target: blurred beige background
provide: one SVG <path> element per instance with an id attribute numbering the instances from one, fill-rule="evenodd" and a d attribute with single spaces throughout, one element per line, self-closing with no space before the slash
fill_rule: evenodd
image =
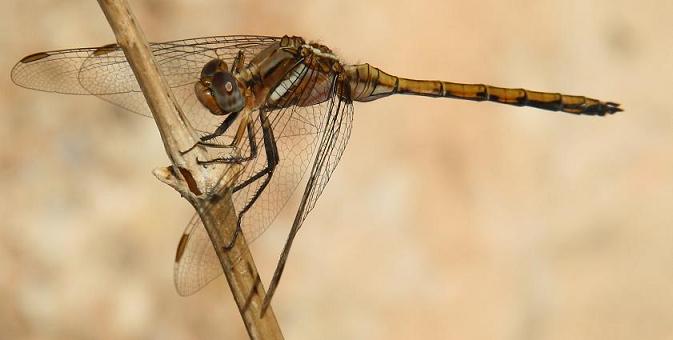
<path id="1" fill-rule="evenodd" d="M 135 12 L 148 37 L 155 41 L 223 34 L 299 35 L 328 44 L 348 62 L 367 62 L 401 76 L 471 82 L 580 94 L 623 103 L 626 113 L 606 118 L 581 117 L 499 105 L 401 96 L 357 106 L 352 138 L 338 169 L 300 234 L 273 305 L 287 339 L 673 339 L 673 26 L 673 1 L 582 1 L 352 1 L 134 1 Z M 95 1 L 5 1 L 0 8 L 0 185 L 3 189 L 0 207 L 0 339 L 245 339 L 245 331 L 224 279 L 219 279 L 193 297 L 181 298 L 174 292 L 171 266 L 177 241 L 191 213 L 189 206 L 171 189 L 154 179 L 150 170 L 167 162 L 154 122 L 127 113 L 97 99 L 41 93 L 16 87 L 8 80 L 11 66 L 26 54 L 52 49 L 112 43 L 113 36 Z M 257 263 L 267 284 L 291 217 L 287 212 L 253 245 Z"/>

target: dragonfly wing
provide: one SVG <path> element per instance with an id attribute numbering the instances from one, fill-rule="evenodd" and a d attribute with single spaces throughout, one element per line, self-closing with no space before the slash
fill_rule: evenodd
<path id="1" fill-rule="evenodd" d="M 232 197 L 237 213 L 240 214 L 243 209 L 251 200 L 255 199 L 254 203 L 244 215 L 241 222 L 244 237 L 250 244 L 266 230 L 279 213 L 286 205 L 304 176 L 315 154 L 324 126 L 324 122 L 332 109 L 330 101 L 316 99 L 325 96 L 332 88 L 333 75 L 307 69 L 296 80 L 289 89 L 286 103 L 296 103 L 302 105 L 286 105 L 280 108 L 271 109 L 268 115 L 273 129 L 280 160 L 267 187 L 255 198 L 262 182 L 261 178 L 233 193 Z M 187 227 L 184 235 L 197 235 L 182 237 L 178 251 L 179 256 L 175 266 L 175 280 L 178 291 L 181 295 L 193 294 L 223 272 L 201 221 L 196 216 Z M 240 185 L 266 167 L 268 162 L 265 154 L 261 149 L 256 158 L 246 163 L 244 171 L 240 174 L 236 185 Z M 263 140 L 260 119 L 254 121 L 254 138 L 262 150 Z M 239 151 L 243 156 L 250 152 L 250 145 L 244 144 Z M 343 130 L 350 130 L 350 122 Z"/>
<path id="2" fill-rule="evenodd" d="M 99 47 L 69 49 L 36 53 L 25 57 L 14 66 L 11 73 L 12 80 L 19 86 L 42 91 L 66 94 L 93 95 L 133 112 L 152 117 L 134 75 L 121 49 L 115 44 Z M 208 111 L 200 105 L 194 95 L 193 84 L 198 80 L 203 64 L 214 58 L 221 58 L 230 65 L 239 51 L 243 51 L 247 60 L 280 39 L 275 37 L 242 36 L 220 36 L 197 38 L 149 44 L 160 70 L 167 81 L 179 103 L 187 113 L 195 113 L 188 116 L 196 128 L 205 132 L 214 124 Z"/>
<path id="3" fill-rule="evenodd" d="M 171 88 L 174 96 L 193 127 L 200 131 L 211 132 L 220 124 L 222 118 L 214 115 L 197 100 L 194 90 L 194 85 L 199 79 L 203 66 L 212 59 L 218 58 L 231 65 L 239 52 L 243 50 L 244 60 L 248 60 L 279 39 L 271 37 L 249 36 L 221 36 L 191 39 L 151 44 L 151 48 L 159 69 Z M 79 76 L 80 83 L 92 94 L 131 111 L 152 116 L 129 64 L 120 48 L 114 45 L 110 47 L 102 47 L 83 63 Z"/>
<path id="4" fill-rule="evenodd" d="M 64 94 L 75 94 L 79 95 L 90 94 L 79 82 L 78 76 L 82 63 L 98 48 L 77 48 L 72 49 L 42 52 L 32 54 L 21 59 L 13 68 L 11 72 L 11 78 L 15 84 L 26 88 L 48 92 L 52 92 Z"/>
<path id="5" fill-rule="evenodd" d="M 192 217 L 183 234 L 177 249 L 174 267 L 174 281 L 177 292 L 183 296 L 192 295 L 217 277 L 222 274 L 222 271 L 220 263 L 210 239 L 204 227 L 198 214 L 195 213 Z"/>
<path id="6" fill-rule="evenodd" d="M 324 132 L 321 137 L 320 143 L 308 181 L 302 201 L 297 213 L 297 217 L 300 225 L 314 206 L 324 189 L 343 154 L 352 130 L 353 108 L 352 102 L 347 99 L 334 98 L 330 105 L 329 114 L 325 116 L 324 127 Z"/>
<path id="7" fill-rule="evenodd" d="M 319 144 L 302 198 L 286 242 L 281 254 L 262 306 L 264 311 L 272 299 L 278 285 L 294 239 L 307 215 L 313 208 L 328 182 L 342 155 L 350 136 L 352 126 L 353 110 L 352 101 L 348 98 L 341 97 L 339 94 L 351 93 L 348 88 L 338 88 L 339 86 L 348 87 L 348 81 L 335 81 L 331 98 L 322 123 L 323 128 L 319 138 Z"/>
<path id="8" fill-rule="evenodd" d="M 192 295 L 223 273 L 220 261 L 215 250 L 212 242 L 199 215 L 195 213 L 186 227 L 177 247 L 174 268 L 174 283 L 177 291 L 180 295 L 185 296 Z M 230 178 L 234 171 L 239 171 L 237 167 L 228 167 L 225 170 L 222 178 Z M 230 219 L 231 216 L 221 216 L 226 220 L 235 220 L 235 218 Z"/>
<path id="9" fill-rule="evenodd" d="M 276 166 L 269 183 L 259 195 L 255 197 L 263 182 L 262 178 L 239 190 L 233 194 L 234 203 L 239 214 L 247 204 L 253 200 L 253 204 L 243 216 L 241 226 L 247 241 L 251 242 L 265 231 L 288 202 L 292 194 L 296 189 L 307 171 L 313 155 L 316 150 L 318 139 L 322 129 L 321 123 L 327 111 L 327 102 L 307 106 L 291 105 L 271 110 L 268 114 L 272 127 L 279 156 L 279 162 Z M 295 103 L 304 103 L 313 96 L 315 92 L 320 91 L 331 75 L 306 68 L 300 77 L 289 87 L 287 101 Z M 261 149 L 257 157 L 249 162 L 244 173 L 239 178 L 239 183 L 242 183 L 267 167 L 268 160 L 262 146 L 264 142 L 261 129 L 261 122 L 258 118 L 255 123 L 255 138 L 259 143 Z M 303 91 L 297 91 L 301 85 Z"/>

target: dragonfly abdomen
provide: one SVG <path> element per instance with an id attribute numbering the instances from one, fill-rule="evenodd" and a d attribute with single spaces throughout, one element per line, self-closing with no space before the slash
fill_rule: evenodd
<path id="1" fill-rule="evenodd" d="M 595 99 L 583 96 L 568 95 L 559 93 L 555 93 L 534 91 L 518 88 L 505 88 L 481 84 L 466 84 L 447 82 L 438 82 L 442 85 L 441 97 L 455 98 L 478 101 L 489 101 L 518 106 L 528 106 L 551 111 L 559 111 L 576 114 L 589 115 L 600 115 L 611 114 L 622 110 L 617 103 L 605 102 Z M 411 88 L 413 91 L 413 84 Z"/>
<path id="2" fill-rule="evenodd" d="M 360 64 L 361 65 L 346 66 L 345 70 L 349 77 L 352 99 L 356 101 L 370 101 L 394 94 L 403 94 L 424 96 L 453 98 L 477 101 L 489 101 L 518 106 L 528 106 L 553 111 L 561 111 L 575 114 L 594 115 L 604 115 L 622 111 L 618 103 L 606 102 L 582 96 L 567 95 L 558 93 L 541 92 L 515 88 L 505 88 L 481 84 L 467 84 L 430 80 L 418 80 L 396 77 L 368 64 Z"/>

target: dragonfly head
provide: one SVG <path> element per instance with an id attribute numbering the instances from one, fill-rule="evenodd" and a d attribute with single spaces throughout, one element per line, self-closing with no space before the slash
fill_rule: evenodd
<path id="1" fill-rule="evenodd" d="M 241 92 L 236 77 L 230 72 L 226 63 L 220 59 L 213 59 L 204 65 L 202 69 L 200 79 L 195 85 L 195 89 L 196 95 L 200 102 L 215 115 L 225 115 L 241 111 L 245 105 L 245 99 Z"/>

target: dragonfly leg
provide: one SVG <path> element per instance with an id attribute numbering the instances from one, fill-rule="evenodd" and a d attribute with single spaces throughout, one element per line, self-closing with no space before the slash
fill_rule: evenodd
<path id="1" fill-rule="evenodd" d="M 207 141 L 211 140 L 222 135 L 227 132 L 233 123 L 239 116 L 239 112 L 235 112 L 228 115 L 227 117 L 213 133 L 206 135 L 201 137 L 199 143 L 203 143 Z"/>
<path id="2" fill-rule="evenodd" d="M 239 50 L 237 56 L 234 58 L 231 69 L 231 72 L 236 74 L 242 71 L 244 67 L 245 57 L 243 50 Z"/>
<path id="3" fill-rule="evenodd" d="M 241 128 L 245 128 L 239 131 L 233 141 L 229 146 L 234 147 L 241 143 L 242 134 L 247 132 L 248 137 L 248 141 L 250 148 L 250 154 L 246 156 L 239 156 L 223 157 L 215 158 L 210 160 L 202 161 L 197 160 L 198 164 L 202 164 L 223 163 L 227 164 L 238 163 L 246 162 L 257 157 L 258 150 L 256 141 L 254 137 L 253 126 L 252 122 L 248 119 L 242 122 Z"/>
<path id="4" fill-rule="evenodd" d="M 240 190 L 258 180 L 259 178 L 264 177 L 262 184 L 257 189 L 251 198 L 239 213 L 237 223 L 237 227 L 232 238 L 228 244 L 224 246 L 225 251 L 232 248 L 241 229 L 241 225 L 242 219 L 245 214 L 254 204 L 271 180 L 275 168 L 279 162 L 278 150 L 272 128 L 265 112 L 260 111 L 260 119 L 262 123 L 262 130 L 267 161 L 267 166 L 263 169 L 233 188 L 233 192 Z"/>
<path id="5" fill-rule="evenodd" d="M 198 146 L 202 146 L 216 148 L 229 148 L 233 147 L 233 143 L 224 145 L 215 143 L 208 143 L 207 141 L 211 140 L 222 135 L 227 132 L 227 131 L 238 117 L 240 112 L 235 112 L 227 116 L 227 117 L 213 133 L 203 136 L 193 146 L 182 152 L 184 155 Z"/>

